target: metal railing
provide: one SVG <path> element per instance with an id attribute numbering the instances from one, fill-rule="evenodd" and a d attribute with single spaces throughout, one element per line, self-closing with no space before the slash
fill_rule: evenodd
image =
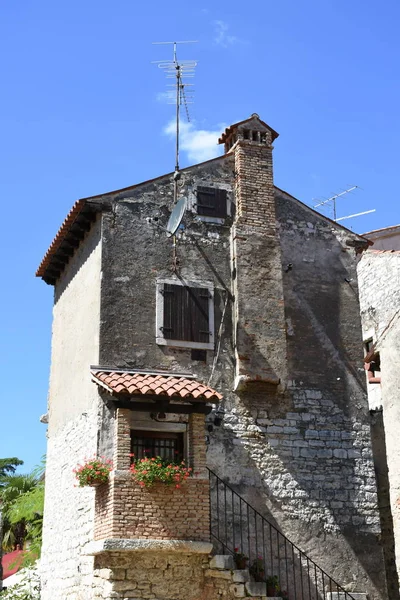
<path id="1" fill-rule="evenodd" d="M 249 569 L 254 580 L 267 583 L 267 595 L 279 596 L 289 600 L 353 600 L 352 596 L 311 559 L 217 475 L 209 469 L 210 487 L 210 533 L 215 549 L 218 553 L 235 555 L 242 554 L 247 559 L 245 567 Z"/>

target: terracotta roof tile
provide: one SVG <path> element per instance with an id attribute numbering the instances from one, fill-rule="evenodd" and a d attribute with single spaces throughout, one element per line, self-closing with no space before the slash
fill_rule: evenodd
<path id="1" fill-rule="evenodd" d="M 53 255 L 58 248 L 64 238 L 67 231 L 75 220 L 84 206 L 85 202 L 84 200 L 78 200 L 73 206 L 64 221 L 41 262 L 36 272 L 36 276 L 42 277 L 45 273 L 48 266 Z"/>
<path id="2" fill-rule="evenodd" d="M 192 399 L 202 398 L 208 401 L 218 401 L 222 399 L 222 395 L 213 389 L 193 379 L 161 374 L 92 370 L 91 374 L 94 382 L 101 386 L 106 387 L 110 393 L 133 395 L 161 395 L 171 397 L 179 397 L 183 399 Z"/>

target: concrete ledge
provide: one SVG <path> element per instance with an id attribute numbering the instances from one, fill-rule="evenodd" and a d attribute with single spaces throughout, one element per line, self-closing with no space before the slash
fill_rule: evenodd
<path id="1" fill-rule="evenodd" d="M 212 550 L 213 546 L 210 542 L 201 542 L 186 540 L 169 540 L 127 539 L 109 538 L 91 542 L 84 548 L 83 555 L 95 555 L 107 552 L 169 552 L 176 552 L 194 554 L 210 554 Z"/>

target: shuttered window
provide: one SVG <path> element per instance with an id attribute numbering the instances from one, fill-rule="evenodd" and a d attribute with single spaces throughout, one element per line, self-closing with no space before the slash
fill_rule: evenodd
<path id="1" fill-rule="evenodd" d="M 227 194 L 226 190 L 215 188 L 203 187 L 199 186 L 197 189 L 197 212 L 199 215 L 218 218 L 225 218 L 227 215 Z"/>
<path id="2" fill-rule="evenodd" d="M 207 288 L 199 288 L 169 284 L 165 283 L 162 291 L 164 304 L 162 332 L 165 339 L 186 341 L 187 342 L 208 343 L 211 341 L 210 334 L 210 320 L 209 309 L 210 293 Z"/>

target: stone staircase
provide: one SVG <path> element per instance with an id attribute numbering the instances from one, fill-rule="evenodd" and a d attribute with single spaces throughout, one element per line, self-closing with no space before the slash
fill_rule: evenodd
<path id="1" fill-rule="evenodd" d="M 257 600 L 283 600 L 279 597 L 267 596 L 267 584 L 264 582 L 257 582 L 252 580 L 248 569 L 238 570 L 231 555 L 214 555 L 209 562 L 209 567 L 205 572 L 205 579 L 208 580 L 208 587 L 213 587 L 219 596 L 223 596 L 227 600 L 232 600 L 247 597 Z M 349 596 L 344 592 L 325 592 L 325 600 L 348 600 Z M 368 594 L 359 592 L 350 592 L 352 600 L 368 600 Z"/>
<path id="2" fill-rule="evenodd" d="M 256 582 L 251 580 L 251 576 L 248 569 L 237 570 L 233 557 L 229 555 L 216 555 L 210 559 L 209 568 L 205 572 L 205 576 L 206 580 L 211 580 L 213 587 L 217 589 L 218 593 L 228 599 L 250 597 L 259 600 L 267 600 L 267 585 L 263 582 Z M 280 597 L 273 600 L 282 600 Z"/>

